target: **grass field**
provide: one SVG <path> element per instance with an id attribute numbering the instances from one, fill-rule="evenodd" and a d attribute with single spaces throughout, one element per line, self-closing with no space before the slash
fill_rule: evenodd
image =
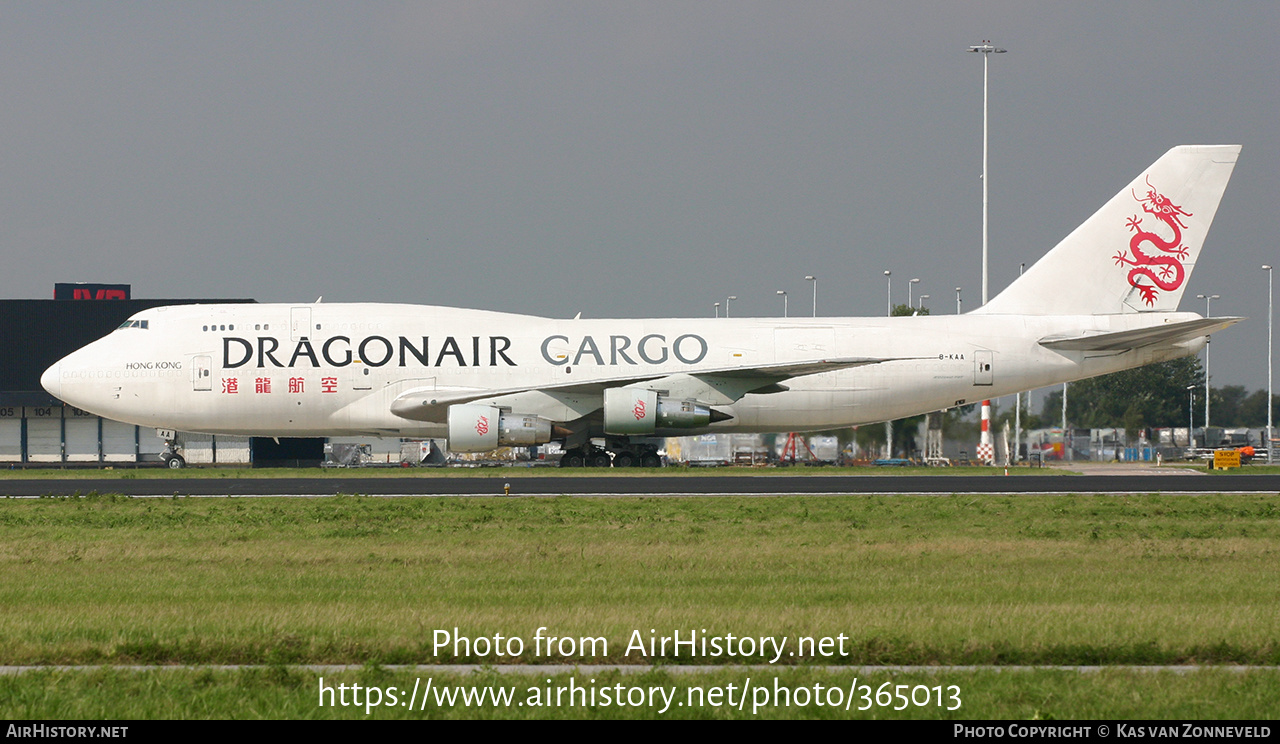
<path id="1" fill-rule="evenodd" d="M 1062 671 L 1004 672 L 875 673 L 870 675 L 805 668 L 773 672 L 722 670 L 693 674 L 671 674 L 660 667 L 638 674 L 604 673 L 542 676 L 481 671 L 471 674 L 387 671 L 372 667 L 356 672 L 327 675 L 283 667 L 229 671 L 202 670 L 49 672 L 0 678 L 0 695 L 6 717 L 45 720 L 196 718 L 312 719 L 495 718 L 774 718 L 1083 720 L 1088 719 L 1264 719 L 1274 717 L 1280 673 L 1210 670 L 1184 674 L 1108 670 L 1092 674 Z M 508 704 L 494 704 L 491 691 L 484 703 L 467 705 L 456 693 L 452 703 L 432 695 L 424 711 L 419 701 L 411 711 L 403 702 L 418 681 L 423 686 L 429 677 L 437 688 L 506 689 L 513 694 Z M 390 698 L 380 692 L 377 705 L 336 705 L 338 697 L 320 702 L 320 680 L 335 690 L 339 684 L 398 688 L 400 705 L 388 705 Z M 530 687 L 538 691 L 538 703 L 547 701 L 546 689 L 567 688 L 572 675 L 578 688 L 597 689 L 596 700 L 581 694 L 571 706 L 563 695 L 559 705 L 530 705 Z M 752 685 L 739 711 L 727 694 L 712 706 L 711 688 L 734 685 L 739 696 L 747 683 Z M 917 702 L 925 702 L 926 691 L 942 690 L 942 706 L 936 692 L 921 706 L 899 698 L 877 705 L 876 692 L 886 697 L 898 685 Z M 605 704 L 601 689 L 623 684 L 632 705 Z M 630 689 L 666 688 L 669 699 L 655 694 L 653 706 Z M 775 696 L 777 687 L 789 688 L 790 696 Z M 823 705 L 813 704 L 815 684 Z M 854 697 L 846 697 L 856 679 Z"/>
<path id="2" fill-rule="evenodd" d="M 783 656 L 778 664 L 1280 664 L 1280 510 L 1272 497 L 1234 495 L 1182 497 L 1154 496 L 924 496 L 469 499 L 134 499 L 107 497 L 0 501 L 0 664 L 226 664 L 512 662 L 512 658 L 435 648 L 437 629 L 476 637 L 519 636 L 530 649 L 535 633 L 606 639 L 608 647 L 589 654 L 521 654 L 515 662 L 638 663 L 768 662 L 764 655 L 724 658 L 626 651 L 632 633 L 670 635 L 673 630 L 785 638 L 791 650 L 801 637 L 847 637 L 846 654 L 810 658 Z M 1059 717 L 1106 715 L 1258 717 L 1272 710 L 1247 701 L 1274 701 L 1279 672 L 1149 675 L 1134 680 L 1119 672 L 1088 676 L 1040 673 L 965 677 L 990 707 L 953 714 L 968 717 L 1030 716 L 1034 688 L 1069 707 L 1041 707 Z M 0 710 L 57 718 L 113 709 L 116 693 L 92 693 L 85 673 L 14 677 L 0 681 Z M 234 702 L 244 679 L 233 673 L 166 672 L 131 676 L 111 689 L 140 685 L 181 709 L 156 715 L 240 715 L 234 706 L 207 713 L 190 689 L 202 685 Z M 314 679 L 283 669 L 256 711 L 268 717 L 330 715 L 313 709 Z M 38 708 L 39 689 L 64 685 L 78 702 L 49 699 Z"/>

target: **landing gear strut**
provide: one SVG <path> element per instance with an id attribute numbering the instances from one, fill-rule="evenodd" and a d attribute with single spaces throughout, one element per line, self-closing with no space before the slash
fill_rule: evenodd
<path id="1" fill-rule="evenodd" d="M 169 469 L 180 469 L 184 467 L 186 463 L 184 458 L 178 452 L 178 446 L 175 440 L 165 440 L 165 447 L 160 456 L 165 465 Z"/>
<path id="2" fill-rule="evenodd" d="M 612 466 L 616 468 L 631 467 L 639 467 L 654 468 L 663 466 L 655 445 L 640 443 L 631 443 L 624 440 L 608 441 L 605 448 L 600 448 L 589 443 L 581 447 L 577 447 L 567 450 L 560 461 L 560 468 L 594 467 L 601 468 Z"/>

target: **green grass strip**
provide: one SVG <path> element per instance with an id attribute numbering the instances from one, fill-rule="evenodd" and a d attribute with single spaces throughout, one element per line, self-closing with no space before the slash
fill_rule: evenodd
<path id="1" fill-rule="evenodd" d="M 844 655 L 784 657 L 779 663 L 892 664 L 1280 664 L 1280 511 L 1273 496 L 883 496 L 710 498 L 330 499 L 74 499 L 0 500 L 0 664 L 257 663 L 705 663 L 770 661 L 763 655 L 722 658 L 626 650 L 635 632 L 785 637 L 792 652 L 801 638 L 847 636 Z M 527 650 L 516 658 L 435 647 L 438 630 L 470 637 L 520 636 Z M 540 626 L 560 637 L 604 639 L 609 648 L 565 656 L 533 654 L 531 641 Z"/>

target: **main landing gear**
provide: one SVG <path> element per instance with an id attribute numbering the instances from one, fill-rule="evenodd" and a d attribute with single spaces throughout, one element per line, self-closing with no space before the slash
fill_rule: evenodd
<path id="1" fill-rule="evenodd" d="M 567 468 L 590 467 L 602 468 L 609 467 L 636 467 L 655 468 L 663 466 L 655 445 L 622 442 L 609 442 L 608 449 L 599 448 L 589 443 L 581 447 L 577 447 L 567 450 L 560 461 L 560 467 Z"/>

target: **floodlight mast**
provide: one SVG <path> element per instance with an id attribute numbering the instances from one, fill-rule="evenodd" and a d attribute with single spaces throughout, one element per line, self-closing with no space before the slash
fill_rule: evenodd
<path id="1" fill-rule="evenodd" d="M 982 173 L 983 193 L 982 246 L 982 304 L 987 304 L 989 297 L 988 248 L 988 141 L 989 129 L 988 106 L 988 78 L 989 58 L 992 53 L 1007 53 L 1006 49 L 996 47 L 987 39 L 982 44 L 970 46 L 968 52 L 982 53 L 984 62 L 983 107 L 983 169 Z"/>
<path id="2" fill-rule="evenodd" d="M 1210 419 L 1210 398 L 1211 394 L 1210 387 L 1209 338 L 1206 338 L 1204 371 L 1205 377 L 1205 413 L 1204 417 L 1205 437 L 1205 443 L 1206 447 L 1210 446 L 1208 442 L 1208 430 Z M 1196 299 L 1204 299 L 1206 302 L 1206 309 L 1205 318 L 1211 317 L 1210 310 L 1210 304 L 1212 299 L 1220 299 L 1221 296 L 1216 294 L 1211 295 L 1199 294 Z"/>

